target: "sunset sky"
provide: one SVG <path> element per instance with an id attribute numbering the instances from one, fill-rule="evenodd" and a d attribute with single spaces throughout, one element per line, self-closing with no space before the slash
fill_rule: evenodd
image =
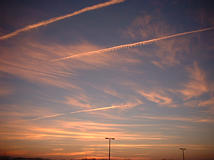
<path id="1" fill-rule="evenodd" d="M 0 7 L 0 155 L 5 155 L 27 157 L 39 157 L 57 159 L 108 158 L 108 142 L 104 137 L 113 137 L 117 140 L 112 141 L 112 159 L 151 160 L 158 160 L 165 159 L 182 160 L 181 147 L 187 148 L 185 154 L 186 160 L 214 160 L 214 37 L 214 3 L 210 0 L 108 0 L 0 0 Z"/>

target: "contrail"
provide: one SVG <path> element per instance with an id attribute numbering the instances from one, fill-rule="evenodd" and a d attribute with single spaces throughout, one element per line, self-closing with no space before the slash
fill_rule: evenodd
<path id="1" fill-rule="evenodd" d="M 111 109 L 118 108 L 128 107 L 129 105 L 127 104 L 125 105 L 117 105 L 106 107 L 96 108 L 84 110 L 82 110 L 70 112 L 57 114 L 45 116 L 32 119 L 30 120 L 40 120 L 44 119 L 57 117 L 62 116 L 64 116 L 66 114 L 74 114 L 79 113 L 90 112 L 103 110 L 107 110 Z"/>
<path id="2" fill-rule="evenodd" d="M 213 30 L 214 28 L 214 27 L 208 27 L 210 28 L 205 28 L 197 30 L 186 32 L 174 34 L 153 39 L 149 40 L 142 41 L 133 43 L 125 44 L 112 47 L 108 48 L 106 48 L 98 50 L 87 52 L 82 53 L 69 56 L 61 58 L 59 58 L 51 61 L 59 61 L 68 59 L 81 57 L 83 56 L 87 56 L 91 55 L 96 54 L 107 52 L 114 51 L 124 48 L 128 48 L 135 47 L 148 44 L 162 40 L 168 39 L 172 38 L 186 35 L 195 33 L 202 32 L 210 30 Z"/>
<path id="3" fill-rule="evenodd" d="M 86 12 L 93 10 L 94 10 L 105 7 L 116 4 L 124 2 L 126 0 L 110 0 L 110 1 L 98 4 L 81 9 L 72 13 L 57 17 L 52 18 L 44 21 L 41 21 L 41 22 L 26 26 L 26 27 L 16 30 L 15 31 L 5 35 L 1 36 L 0 39 L 1 40 L 7 39 L 15 36 L 22 32 L 28 31 L 39 27 L 47 25 L 54 22 L 58 21 L 75 16 L 80 14 Z"/>

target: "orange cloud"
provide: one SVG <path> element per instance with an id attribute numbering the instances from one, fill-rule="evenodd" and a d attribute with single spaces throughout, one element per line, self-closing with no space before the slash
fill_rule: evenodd
<path id="1" fill-rule="evenodd" d="M 56 152 L 50 153 L 42 154 L 42 156 L 76 156 L 90 154 L 95 153 L 92 151 L 84 151 L 80 152 L 71 152 L 73 153 L 69 152 Z"/>
<path id="2" fill-rule="evenodd" d="M 186 122 L 201 123 L 213 123 L 214 121 L 214 119 L 210 118 L 205 118 L 193 117 L 189 118 L 185 117 L 177 117 L 173 116 L 175 117 L 165 116 L 154 116 L 146 115 L 142 115 L 138 118 L 143 118 L 141 117 L 148 119 L 157 120 L 161 120 L 176 121 L 182 121 Z"/>
<path id="3" fill-rule="evenodd" d="M 63 151 L 65 149 L 61 148 L 55 148 L 51 150 L 55 151 Z"/>
<path id="4" fill-rule="evenodd" d="M 195 61 L 192 68 L 187 68 L 187 72 L 188 71 L 190 75 L 189 74 L 190 79 L 189 82 L 184 85 L 185 87 L 185 88 L 179 91 L 184 97 L 185 99 L 189 99 L 193 97 L 197 97 L 200 96 L 205 93 L 209 91 L 206 80 L 205 73 L 205 72 L 200 69 L 198 63 L 196 62 Z"/>
<path id="5" fill-rule="evenodd" d="M 2 49 L 2 53 L 0 56 L 1 57 L 0 64 L 0 71 L 1 71 L 18 76 L 25 79 L 35 82 L 41 82 L 47 84 L 65 88 L 67 87 L 70 88 L 77 88 L 77 87 L 65 81 L 65 78 L 71 74 L 71 73 L 64 70 L 68 69 L 68 66 L 61 64 L 56 65 L 52 65 L 47 62 L 45 62 L 48 58 L 48 56 L 52 56 L 53 53 L 49 51 L 48 50 L 49 54 L 44 54 L 44 52 L 37 52 L 36 50 L 32 50 L 29 46 L 25 48 L 20 49 L 17 45 L 17 47 L 11 48 L 12 49 L 4 48 Z M 17 50 L 22 50 L 20 52 Z M 19 52 L 20 53 L 18 55 L 17 52 Z"/>
<path id="6" fill-rule="evenodd" d="M 126 127 L 132 128 L 145 127 L 141 124 L 111 124 L 83 121 L 76 121 L 72 122 L 66 121 L 52 121 L 46 124 L 31 122 L 33 121 L 16 121 L 18 122 L 11 121 L 13 122 L 8 122 L 2 125 L 0 133 L 0 139 L 11 140 L 61 140 L 65 141 L 71 138 L 80 141 L 94 141 L 94 140 L 98 141 L 102 140 L 105 136 L 109 135 L 113 136 L 119 140 L 148 140 L 155 141 L 164 140 L 168 138 L 164 135 L 153 133 L 136 133 L 128 131 Z M 52 125 L 50 124 L 54 124 L 54 128 L 48 127 Z"/>
<path id="7" fill-rule="evenodd" d="M 207 107 L 209 107 L 209 113 L 211 110 L 211 113 L 214 113 L 214 97 L 210 97 L 212 98 L 202 101 L 199 101 L 198 106 Z"/>
<path id="8" fill-rule="evenodd" d="M 199 106 L 211 106 L 212 105 L 213 107 L 214 103 L 214 97 L 211 98 L 207 100 L 203 101 L 202 100 L 199 104 Z"/>
<path id="9" fill-rule="evenodd" d="M 77 65 L 68 64 L 64 63 L 60 63 L 54 64 L 49 62 L 49 59 L 53 59 L 50 57 L 54 57 L 59 54 L 61 55 L 68 53 L 68 50 L 77 50 L 81 48 L 91 48 L 92 45 L 86 44 L 79 45 L 75 46 L 69 46 L 51 45 L 37 44 L 39 43 L 31 42 L 31 43 L 23 41 L 19 46 L 14 45 L 14 48 L 1 48 L 0 63 L 0 71 L 15 75 L 33 82 L 42 83 L 68 89 L 71 88 L 76 89 L 80 89 L 78 87 L 67 80 L 67 78 L 73 75 L 73 71 L 75 70 L 74 66 L 77 68 L 88 68 L 80 63 Z M 24 45 L 21 44 L 25 43 L 24 47 L 19 47 Z"/>
<path id="10" fill-rule="evenodd" d="M 83 108 L 90 108 L 91 106 L 92 105 L 88 104 L 89 102 L 88 97 L 84 95 L 80 96 L 79 95 L 74 97 L 66 97 L 66 102 L 65 103 L 69 105 L 75 106 Z"/>
<path id="11" fill-rule="evenodd" d="M 58 121 L 58 122 L 63 128 L 67 128 L 67 129 L 71 128 L 74 129 L 78 129 L 82 131 L 93 130 L 97 130 L 101 131 L 108 130 L 120 130 L 118 131 L 124 130 L 121 128 L 128 127 L 142 127 L 153 126 L 149 124 L 125 124 L 109 123 L 99 123 L 91 121 L 73 121 L 75 122 L 67 121 Z"/>
<path id="12" fill-rule="evenodd" d="M 69 55 L 71 51 L 75 51 L 74 55 L 80 52 L 86 52 L 90 50 L 95 50 L 100 48 L 94 45 L 87 42 L 84 42 L 73 45 L 44 44 L 36 42 L 30 39 L 25 39 L 12 45 L 14 46 L 9 48 L 5 47 L 0 47 L 1 51 L 0 60 L 0 71 L 8 73 L 19 77 L 26 80 L 36 83 L 41 83 L 66 89 L 71 89 L 81 91 L 81 89 L 77 83 L 77 82 L 70 81 L 69 77 L 70 78 L 78 75 L 80 70 L 87 70 L 110 67 L 112 69 L 116 67 L 120 70 L 122 70 L 125 68 L 117 67 L 124 63 L 132 65 L 136 65 L 140 61 L 135 57 L 130 57 L 122 56 L 118 59 L 111 55 L 97 55 L 85 57 L 71 62 L 58 62 L 56 63 L 50 62 L 50 60 L 61 56 L 65 56 Z"/>
<path id="13" fill-rule="evenodd" d="M 119 140 L 150 140 L 154 141 L 167 139 L 167 137 L 162 135 L 150 134 L 146 134 L 128 133 L 120 131 L 113 131 L 109 130 L 105 132 L 101 131 L 100 132 L 87 130 L 87 134 L 86 131 L 71 131 L 62 129 L 52 128 L 40 128 L 32 127 L 28 129 L 30 131 L 18 131 L 14 133 L 12 133 L 9 131 L 2 132 L 0 133 L 1 137 L 0 139 L 15 140 L 56 140 L 58 139 L 65 140 L 70 138 L 75 139 L 81 141 L 99 141 L 104 139 L 104 137 L 110 134 L 111 135 Z"/>
<path id="14" fill-rule="evenodd" d="M 166 96 L 159 94 L 161 93 L 153 92 L 146 92 L 142 90 L 138 91 L 138 93 L 148 99 L 148 100 L 158 104 L 165 105 L 173 104 L 172 103 L 172 99 Z"/>

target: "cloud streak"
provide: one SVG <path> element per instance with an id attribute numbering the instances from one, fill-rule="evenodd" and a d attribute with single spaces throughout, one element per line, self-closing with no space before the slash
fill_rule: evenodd
<path id="1" fill-rule="evenodd" d="M 65 57 L 61 58 L 60 58 L 53 60 L 54 62 L 59 61 L 65 60 L 73 58 L 76 58 L 84 56 L 89 56 L 94 54 L 98 54 L 107 52 L 119 50 L 119 49 L 135 47 L 148 44 L 159 41 L 169 39 L 186 35 L 195 33 L 204 32 L 209 30 L 213 30 L 214 28 L 214 27 L 208 27 L 210 28 L 205 28 L 197 30 L 191 31 L 180 33 L 170 35 L 157 38 L 149 40 L 142 41 L 134 43 L 125 44 L 112 47 L 88 52 L 78 54 Z"/>
<path id="2" fill-rule="evenodd" d="M 75 16 L 86 12 L 98 9 L 112 5 L 124 2 L 126 0 L 110 0 L 110 1 L 98 4 L 81 9 L 72 13 L 61 16 L 48 19 L 49 20 L 42 21 L 38 23 L 32 24 L 20 29 L 16 30 L 15 31 L 5 35 L 1 36 L 0 39 L 1 40 L 7 39 L 15 36 L 23 32 L 24 32 L 37 28 L 53 23 L 57 21 L 58 21 Z"/>
<path id="3" fill-rule="evenodd" d="M 64 114 L 69 114 L 84 113 L 98 111 L 113 109 L 118 108 L 122 108 L 133 107 L 137 105 L 139 103 L 127 103 L 129 104 L 119 105 L 114 105 L 106 107 L 95 108 L 91 109 L 82 110 L 76 111 L 65 113 L 56 114 L 45 116 L 32 119 L 33 120 L 40 120 L 44 119 L 57 117 L 62 116 L 66 115 Z"/>

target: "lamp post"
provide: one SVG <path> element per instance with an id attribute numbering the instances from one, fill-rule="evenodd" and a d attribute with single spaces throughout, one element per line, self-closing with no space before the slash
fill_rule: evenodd
<path id="1" fill-rule="evenodd" d="M 110 149 L 111 144 L 111 140 L 115 140 L 115 138 L 104 138 L 109 140 L 109 160 L 110 160 L 110 151 L 111 147 Z"/>
<path id="2" fill-rule="evenodd" d="M 184 160 L 184 151 L 187 149 L 185 148 L 180 148 L 181 152 L 182 150 L 183 156 L 183 160 Z"/>

